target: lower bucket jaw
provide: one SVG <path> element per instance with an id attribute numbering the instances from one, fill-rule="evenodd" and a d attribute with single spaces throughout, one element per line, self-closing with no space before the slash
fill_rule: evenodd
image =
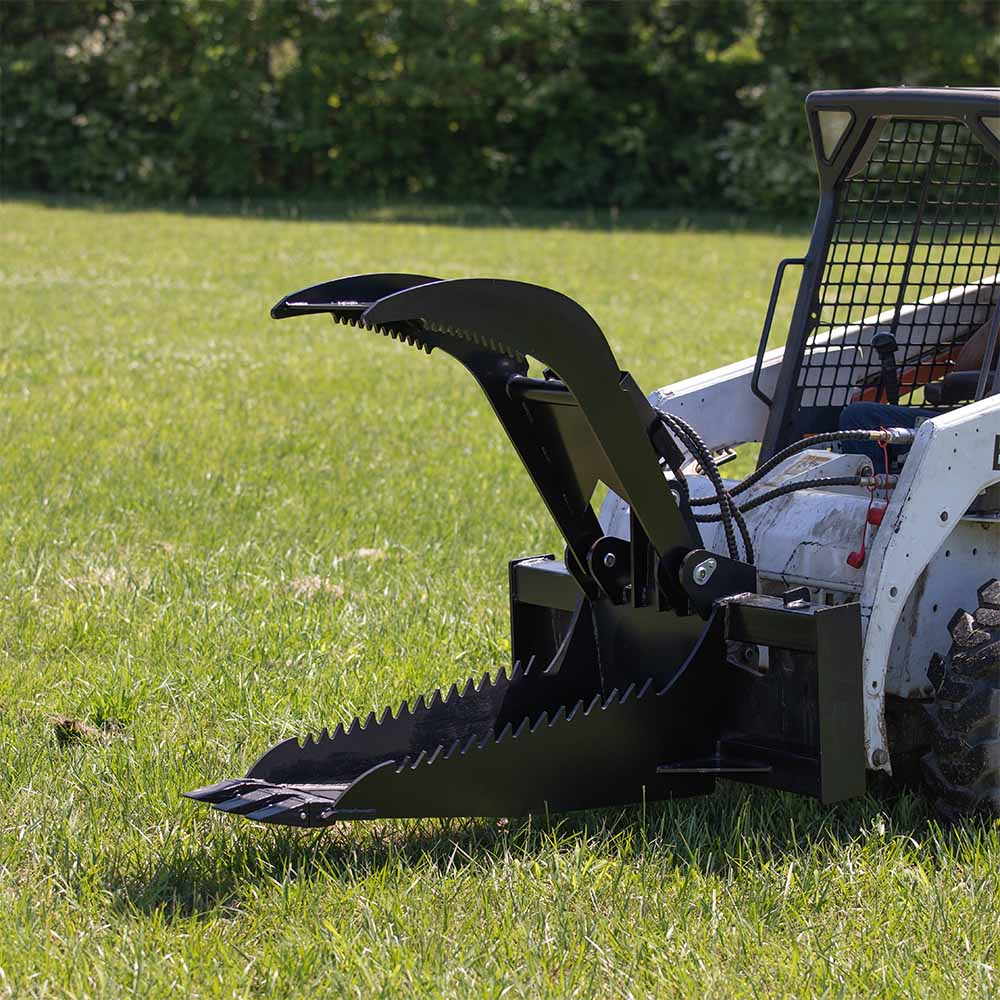
<path id="1" fill-rule="evenodd" d="M 458 739 L 468 743 L 492 739 L 495 726 L 514 688 L 521 697 L 535 675 L 531 665 L 524 671 L 518 664 L 508 673 L 505 667 L 494 676 L 484 675 L 477 683 L 470 679 L 461 691 L 454 684 L 446 694 L 436 690 L 428 699 L 421 697 L 411 706 L 405 702 L 393 712 L 387 708 L 377 720 L 373 712 L 363 721 L 356 718 L 346 727 L 338 725 L 331 736 L 325 729 L 318 737 L 290 738 L 269 749 L 251 768 L 246 776 L 187 792 L 187 797 L 211 805 L 217 810 L 266 823 L 309 827 L 327 825 L 341 819 L 372 818 L 377 812 L 366 803 L 348 808 L 338 807 L 338 802 L 349 789 L 375 770 L 435 754 Z"/>
<path id="2" fill-rule="evenodd" d="M 314 745 L 301 747 L 304 779 L 294 780 L 291 757 L 283 758 L 282 778 L 252 777 L 227 781 L 188 793 L 188 797 L 210 804 L 216 809 L 260 822 L 315 828 L 348 819 L 519 816 L 551 810 L 567 811 L 710 792 L 714 779 L 700 775 L 666 776 L 656 772 L 663 760 L 665 735 L 671 730 L 670 705 L 649 681 L 603 697 L 599 694 L 551 714 L 545 711 L 482 733 L 461 729 L 462 700 L 453 700 L 454 712 L 436 718 L 439 725 L 431 742 L 418 751 L 390 755 L 347 780 L 310 781 L 316 762 Z"/>

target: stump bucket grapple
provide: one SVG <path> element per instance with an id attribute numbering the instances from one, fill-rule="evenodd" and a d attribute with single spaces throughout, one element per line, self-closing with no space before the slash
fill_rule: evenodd
<path id="1" fill-rule="evenodd" d="M 449 353 L 477 380 L 563 537 L 565 552 L 513 560 L 509 565 L 512 664 L 366 720 L 274 746 L 241 777 L 188 793 L 220 810 L 267 823 L 307 826 L 374 817 L 505 816 L 596 807 L 708 793 L 720 777 L 791 790 L 831 802 L 864 793 L 867 769 L 890 770 L 890 735 L 898 761 L 930 751 L 935 694 L 943 684 L 924 652 L 948 642 L 947 625 L 921 608 L 926 594 L 967 594 L 980 564 L 963 556 L 963 577 L 934 575 L 935 555 L 969 518 L 976 518 L 983 567 L 1000 552 L 993 504 L 1000 475 L 1000 410 L 990 358 L 997 341 L 995 214 L 998 99 L 993 91 L 857 91 L 813 94 L 806 103 L 819 163 L 822 204 L 807 257 L 781 264 L 757 358 L 646 395 L 618 364 L 600 328 L 584 309 L 556 291 L 516 281 L 372 273 L 325 282 L 284 297 L 271 311 L 275 319 L 323 313 L 367 336 L 387 336 L 423 351 Z M 927 390 L 919 421 L 843 431 L 837 414 L 855 401 L 892 401 L 902 413 L 918 387 Z M 781 274 L 789 262 L 804 271 L 786 349 L 765 352 Z M 951 435 L 964 443 L 969 476 L 956 470 L 950 494 L 934 497 L 925 460 L 938 460 Z M 984 323 L 990 340 L 982 371 L 958 389 L 949 367 L 961 345 Z M 737 484 L 722 478 L 717 468 L 733 448 L 750 441 L 764 442 L 757 470 Z M 887 220 L 903 196 L 901 217 L 892 225 L 848 218 L 869 204 L 853 180 L 862 175 L 880 207 L 876 169 L 885 182 Z M 944 149 L 963 160 L 948 184 L 988 200 L 977 216 L 968 199 L 941 199 L 934 172 Z M 924 715 L 897 725 L 886 698 L 913 702 Z M 901 123 L 924 130 L 902 138 L 904 173 L 890 157 Z M 907 635 L 907 663 L 892 661 L 899 628 Z M 925 240 L 927 222 L 950 225 L 938 242 Z M 599 482 L 612 491 L 599 512 L 591 504 Z M 862 444 L 885 456 L 884 468 L 870 461 Z M 943 248 L 932 276 L 927 249 Z M 851 551 L 860 531 L 871 551 Z"/>

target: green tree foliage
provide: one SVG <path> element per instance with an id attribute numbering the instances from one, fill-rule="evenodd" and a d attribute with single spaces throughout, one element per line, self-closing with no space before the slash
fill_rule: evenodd
<path id="1" fill-rule="evenodd" d="M 1000 7 L 991 0 L 811 3 L 782 0 L 623 0 L 617 3 L 561 0 L 76 0 L 8 0 L 0 6 L 4 188 L 154 197 L 331 194 L 339 197 L 410 193 L 439 199 L 553 204 L 732 206 L 790 214 L 810 205 L 816 189 L 801 106 L 806 92 L 821 87 L 881 85 L 981 85 L 995 82 L 1000 55 Z"/>

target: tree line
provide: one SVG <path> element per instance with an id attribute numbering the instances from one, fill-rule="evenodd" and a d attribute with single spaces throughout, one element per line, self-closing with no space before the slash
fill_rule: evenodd
<path id="1" fill-rule="evenodd" d="M 0 49 L 3 188 L 153 199 L 282 195 L 355 198 L 413 195 L 432 200 L 556 206 L 688 206 L 799 215 L 814 204 L 816 184 L 801 101 L 811 89 L 896 85 L 996 85 L 1000 63 L 1000 5 L 991 0 L 856 0 L 797 2 L 786 0 L 285 0 L 6 0 L 0 7 Z"/>

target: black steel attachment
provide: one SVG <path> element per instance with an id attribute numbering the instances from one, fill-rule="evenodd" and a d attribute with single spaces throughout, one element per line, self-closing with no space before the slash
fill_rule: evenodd
<path id="1" fill-rule="evenodd" d="M 260 822 L 319 827 L 342 819 L 469 815 L 518 815 L 546 809 L 568 810 L 710 792 L 718 775 L 797 789 L 831 800 L 862 788 L 860 621 L 856 607 L 832 609 L 758 596 L 753 566 L 704 550 L 686 491 L 672 488 L 666 469 L 680 469 L 685 453 L 629 374 L 620 370 L 599 327 L 581 307 L 554 291 L 518 282 L 481 279 L 442 281 L 424 276 L 375 273 L 332 281 L 286 296 L 271 311 L 275 318 L 318 313 L 426 350 L 440 349 L 461 361 L 483 390 L 565 539 L 565 560 L 545 555 L 510 564 L 513 668 L 366 720 L 275 746 L 242 777 L 193 791 L 190 797 Z M 602 481 L 630 505 L 629 538 L 605 534 L 590 501 Z M 529 376 L 530 359 L 545 367 L 544 378 Z M 852 755 L 834 752 L 844 738 L 858 751 Z"/>

